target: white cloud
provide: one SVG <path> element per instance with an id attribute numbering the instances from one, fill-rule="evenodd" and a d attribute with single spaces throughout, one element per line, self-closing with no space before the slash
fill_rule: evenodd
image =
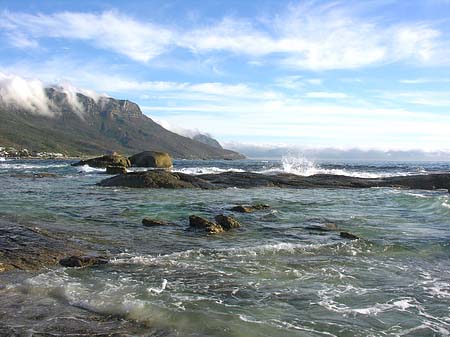
<path id="1" fill-rule="evenodd" d="M 448 63 L 450 42 L 438 29 L 427 23 L 417 22 L 398 24 L 387 24 L 380 18 L 367 19 L 338 3 L 323 5 L 307 2 L 297 6 L 291 6 L 283 13 L 277 13 L 263 23 L 244 18 L 226 17 L 217 22 L 185 29 L 138 20 L 114 11 L 109 11 L 98 14 L 71 12 L 64 12 L 47 15 L 3 12 L 1 25 L 13 44 L 20 47 L 35 47 L 42 38 L 63 38 L 87 41 L 96 47 L 112 51 L 140 62 L 148 62 L 158 56 L 169 53 L 173 48 L 182 48 L 194 54 L 205 54 L 215 52 L 225 52 L 246 56 L 252 64 L 264 64 L 264 58 L 270 56 L 279 64 L 299 69 L 323 70 L 338 69 L 349 69 L 400 61 L 430 65 Z"/>
<path id="2" fill-rule="evenodd" d="M 306 98 L 323 99 L 345 99 L 349 97 L 347 94 L 338 92 L 308 92 L 304 95 Z"/>

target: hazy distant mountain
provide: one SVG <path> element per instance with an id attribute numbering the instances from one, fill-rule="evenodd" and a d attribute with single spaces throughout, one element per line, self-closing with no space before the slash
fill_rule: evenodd
<path id="1" fill-rule="evenodd" d="M 191 138 L 197 141 L 211 146 L 219 149 L 223 149 L 223 148 L 217 140 L 206 134 L 198 134 L 194 136 Z"/>
<path id="2" fill-rule="evenodd" d="M 68 92 L 59 88 L 46 88 L 45 92 L 48 111 L 39 111 L 43 105 L 37 105 L 32 102 L 28 110 L 24 104 L 12 104 L 4 100 L 0 100 L 0 146 L 12 146 L 18 148 L 26 148 L 30 150 L 43 151 L 61 152 L 73 155 L 78 154 L 98 154 L 110 151 L 116 151 L 126 154 L 130 154 L 145 150 L 155 150 L 169 152 L 174 158 L 201 159 L 236 159 L 244 157 L 236 152 L 223 149 L 212 141 L 208 142 L 202 142 L 181 136 L 167 130 L 142 113 L 138 105 L 127 100 L 119 100 L 107 97 L 92 97 L 79 93 Z"/>

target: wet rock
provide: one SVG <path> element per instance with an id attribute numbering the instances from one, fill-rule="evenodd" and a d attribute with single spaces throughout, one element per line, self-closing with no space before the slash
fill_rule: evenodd
<path id="1" fill-rule="evenodd" d="M 132 166 L 139 167 L 164 168 L 170 168 L 173 166 L 172 159 L 169 154 L 164 152 L 150 151 L 145 151 L 134 155 L 129 158 Z"/>
<path id="2" fill-rule="evenodd" d="M 232 229 L 241 227 L 240 223 L 233 217 L 229 216 L 226 216 L 222 214 L 218 215 L 215 218 L 216 223 L 221 226 L 224 230 L 230 230 Z"/>
<path id="3" fill-rule="evenodd" d="M 68 254 L 82 254 L 82 249 L 58 234 L 49 232 L 40 228 L 21 225 L 11 221 L 0 219 L 0 272 L 17 269 L 22 270 L 38 270 L 44 267 L 57 264 L 59 259 Z"/>
<path id="4" fill-rule="evenodd" d="M 254 212 L 260 210 L 269 209 L 270 207 L 269 205 L 263 204 L 256 204 L 254 205 L 247 205 L 249 206 L 239 205 L 235 206 L 230 209 L 231 211 L 243 213 L 249 213 Z"/>
<path id="5" fill-rule="evenodd" d="M 142 220 L 142 224 L 147 227 L 151 227 L 164 226 L 172 225 L 174 224 L 165 221 L 148 218 L 145 218 Z"/>
<path id="6" fill-rule="evenodd" d="M 206 219 L 195 215 L 191 215 L 189 218 L 189 223 L 190 227 L 204 230 L 209 233 L 220 233 L 224 231 L 224 228 L 218 224 L 215 223 Z"/>
<path id="7" fill-rule="evenodd" d="M 359 237 L 353 234 L 346 232 L 342 232 L 341 230 L 340 235 L 340 237 L 351 240 L 356 240 L 360 239 Z"/>
<path id="8" fill-rule="evenodd" d="M 305 228 L 305 229 L 317 231 L 323 232 L 332 231 L 336 231 L 338 230 L 338 226 L 336 224 L 332 223 L 325 223 L 327 224 L 315 225 L 310 225 L 306 227 Z"/>
<path id="9" fill-rule="evenodd" d="M 87 165 L 91 167 L 98 168 L 106 168 L 109 166 L 113 166 L 117 167 L 117 166 L 126 168 L 131 166 L 130 160 L 123 156 L 115 153 L 111 155 L 106 155 L 86 160 L 82 160 L 76 163 L 72 164 L 72 166 L 78 166 Z"/>
<path id="10" fill-rule="evenodd" d="M 108 263 L 108 259 L 104 257 L 92 256 L 70 256 L 59 260 L 59 264 L 62 266 L 67 267 L 83 267 L 99 265 L 107 264 Z"/>
<path id="11" fill-rule="evenodd" d="M 114 175 L 121 174 L 125 174 L 127 173 L 127 169 L 125 167 L 121 166 L 107 166 L 106 170 L 106 174 Z"/>
<path id="12" fill-rule="evenodd" d="M 152 170 L 145 172 L 137 172 L 110 178 L 99 183 L 100 186 L 118 186 L 142 188 L 191 188 L 214 189 L 235 187 L 240 188 L 256 188 L 269 187 L 302 189 L 307 188 L 359 188 L 386 187 L 420 189 L 428 190 L 443 189 L 447 190 L 450 183 L 450 173 L 439 173 L 426 175 L 404 176 L 381 178 L 363 178 L 323 174 L 308 176 L 300 176 L 293 174 L 287 174 L 267 175 L 249 172 L 225 172 L 218 174 L 191 175 L 160 170 Z M 242 206 L 238 209 L 245 212 L 247 206 Z M 268 208 L 262 206 L 258 208 L 252 207 L 257 210 Z"/>
<path id="13" fill-rule="evenodd" d="M 215 189 L 216 187 L 206 181 L 195 176 L 181 173 L 170 172 L 165 170 L 151 170 L 144 172 L 132 172 L 125 175 L 120 175 L 106 179 L 97 184 L 103 186 L 115 186 L 141 188 L 169 188 L 173 189 L 188 188 Z"/>

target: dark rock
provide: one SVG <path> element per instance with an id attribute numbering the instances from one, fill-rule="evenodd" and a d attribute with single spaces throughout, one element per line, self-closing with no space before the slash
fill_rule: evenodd
<path id="1" fill-rule="evenodd" d="M 270 207 L 269 205 L 263 204 L 256 204 L 254 205 L 245 206 L 241 205 L 238 205 L 229 209 L 232 211 L 243 213 L 250 213 L 259 210 L 269 209 Z"/>
<path id="2" fill-rule="evenodd" d="M 82 160 L 76 163 L 72 164 L 72 166 L 76 166 L 89 165 L 90 167 L 99 168 L 106 168 L 109 166 L 113 166 L 118 167 L 116 166 L 124 167 L 126 168 L 131 166 L 129 159 L 123 156 L 117 154 L 114 154 L 110 155 L 106 155 L 86 160 Z"/>
<path id="3" fill-rule="evenodd" d="M 129 158 L 132 166 L 139 167 L 164 168 L 170 168 L 173 166 L 172 159 L 168 153 L 152 151 L 145 151 L 134 155 Z"/>
<path id="4" fill-rule="evenodd" d="M 106 169 L 106 174 L 114 175 L 121 174 L 125 174 L 127 173 L 127 169 L 125 167 L 121 166 L 108 166 Z"/>
<path id="5" fill-rule="evenodd" d="M 142 221 L 142 224 L 147 227 L 165 226 L 172 225 L 171 223 L 165 221 L 148 218 L 144 218 Z"/>
<path id="6" fill-rule="evenodd" d="M 439 173 L 426 175 L 404 176 L 381 178 L 363 178 L 335 175 L 327 175 L 323 174 L 310 176 L 300 176 L 292 174 L 287 174 L 267 175 L 249 172 L 226 172 L 218 174 L 206 174 L 194 176 L 186 174 L 170 172 L 163 170 L 155 170 L 151 171 L 132 173 L 106 179 L 99 183 L 100 186 L 118 186 L 144 188 L 193 188 L 212 189 L 236 187 L 241 188 L 271 187 L 304 189 L 305 188 L 360 188 L 385 187 L 419 189 L 429 190 L 442 189 L 447 190 L 450 183 L 450 173 Z M 261 206 L 257 210 L 267 208 L 267 205 Z"/>
<path id="7" fill-rule="evenodd" d="M 104 257 L 92 256 L 71 256 L 61 259 L 59 262 L 60 265 L 66 267 L 83 267 L 99 265 L 106 264 L 108 263 L 108 259 Z"/>
<path id="8" fill-rule="evenodd" d="M 170 189 L 189 188 L 214 189 L 216 187 L 204 180 L 196 176 L 180 173 L 176 173 L 163 170 L 150 170 L 145 172 L 132 172 L 125 175 L 120 175 L 103 180 L 97 185 L 104 186 L 116 186 L 140 188 L 172 188 Z"/>
<path id="9" fill-rule="evenodd" d="M 221 226 L 224 230 L 229 230 L 234 228 L 238 228 L 241 226 L 239 222 L 233 217 L 229 216 L 226 216 L 222 214 L 218 215 L 215 218 L 216 223 Z"/>
<path id="10" fill-rule="evenodd" d="M 224 231 L 223 227 L 213 222 L 201 217 L 195 215 L 191 215 L 189 218 L 189 223 L 190 227 L 204 230 L 209 233 L 220 233 Z"/>
<path id="11" fill-rule="evenodd" d="M 38 270 L 46 266 L 50 266 L 58 263 L 58 260 L 68 254 L 83 254 L 83 250 L 57 233 L 52 233 L 40 228 L 21 225 L 11 221 L 0 219 L 0 272 L 17 269 L 22 270 Z"/>
<path id="12" fill-rule="evenodd" d="M 359 237 L 353 234 L 346 232 L 340 232 L 340 237 L 347 239 L 354 240 L 356 240 L 361 239 Z"/>

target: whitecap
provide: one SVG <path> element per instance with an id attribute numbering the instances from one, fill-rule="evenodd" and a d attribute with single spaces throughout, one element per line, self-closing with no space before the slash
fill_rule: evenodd
<path id="1" fill-rule="evenodd" d="M 106 172 L 106 169 L 104 168 L 97 168 L 91 167 L 88 165 L 84 165 L 79 167 L 79 172 L 87 173 L 102 172 Z"/>

